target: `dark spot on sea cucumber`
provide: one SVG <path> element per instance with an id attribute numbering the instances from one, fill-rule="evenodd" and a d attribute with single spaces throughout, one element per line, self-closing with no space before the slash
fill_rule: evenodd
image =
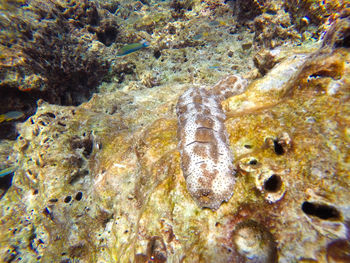
<path id="1" fill-rule="evenodd" d="M 253 147 L 250 145 L 244 145 L 245 148 L 250 149 Z"/>
<path id="2" fill-rule="evenodd" d="M 316 203 L 305 201 L 302 205 L 302 211 L 306 214 L 310 216 L 314 216 L 324 220 L 327 220 L 336 221 L 341 219 L 341 215 L 339 211 L 334 207 L 329 205 Z"/>
<path id="3" fill-rule="evenodd" d="M 282 185 L 282 181 L 279 175 L 273 174 L 269 179 L 264 182 L 264 189 L 268 192 L 275 192 L 279 191 Z"/>
<path id="4" fill-rule="evenodd" d="M 213 142 L 215 142 L 215 138 L 212 130 L 204 129 L 198 129 L 197 127 L 195 134 L 195 139 L 196 141 L 212 143 Z"/>

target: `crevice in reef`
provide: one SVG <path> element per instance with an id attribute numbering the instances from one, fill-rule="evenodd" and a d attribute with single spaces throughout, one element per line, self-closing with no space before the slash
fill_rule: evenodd
<path id="1" fill-rule="evenodd" d="M 316 203 L 305 201 L 302 205 L 301 209 L 302 207 L 303 212 L 309 216 L 314 216 L 319 218 L 323 220 L 326 220 L 337 221 L 341 219 L 341 215 L 339 211 L 334 207 L 329 205 Z"/>
<path id="2" fill-rule="evenodd" d="M 91 98 L 108 72 L 110 64 L 106 59 L 91 49 L 91 44 L 94 39 L 105 46 L 109 46 L 114 43 L 119 33 L 118 26 L 115 21 L 110 19 L 109 15 L 92 1 L 72 1 L 55 3 L 51 1 L 30 0 L 27 5 L 20 5 L 20 1 L 14 1 L 8 4 L 0 23 L 5 30 L 0 31 L 0 114 L 12 111 L 19 111 L 24 113 L 23 120 L 33 114 L 37 109 L 36 101 L 42 99 L 52 104 L 77 106 Z M 1 123 L 0 139 L 15 139 L 17 135 L 14 122 Z"/>

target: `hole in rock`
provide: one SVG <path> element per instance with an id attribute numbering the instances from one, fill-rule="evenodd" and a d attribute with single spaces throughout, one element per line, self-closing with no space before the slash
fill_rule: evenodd
<path id="1" fill-rule="evenodd" d="M 82 199 L 83 193 L 82 192 L 78 192 L 75 197 L 76 200 L 79 201 Z"/>
<path id="2" fill-rule="evenodd" d="M 114 14 L 118 9 L 120 4 L 117 2 L 115 3 L 109 3 L 105 4 L 104 8 L 108 10 L 110 13 Z"/>
<path id="3" fill-rule="evenodd" d="M 283 155 L 285 151 L 284 152 L 283 146 L 277 141 L 279 140 L 275 140 L 273 141 L 274 145 L 274 150 L 277 155 Z"/>
<path id="4" fill-rule="evenodd" d="M 78 137 L 73 138 L 71 142 L 71 147 L 74 149 L 84 149 L 83 153 L 84 157 L 89 158 L 93 150 L 93 142 L 91 137 L 89 135 L 89 137 L 81 139 Z M 86 136 L 85 132 L 82 136 Z"/>
<path id="5" fill-rule="evenodd" d="M 47 116 L 51 118 L 56 118 L 56 115 L 54 113 L 49 112 L 45 113 L 39 116 Z"/>
<path id="6" fill-rule="evenodd" d="M 69 203 L 71 201 L 72 197 L 71 196 L 67 196 L 64 200 L 65 203 Z"/>
<path id="7" fill-rule="evenodd" d="M 0 198 L 4 195 L 11 186 L 12 185 L 12 181 L 14 173 L 13 172 L 5 176 L 1 177 L 0 178 L 0 188 L 2 191 L 0 193 Z"/>
<path id="8" fill-rule="evenodd" d="M 323 204 L 313 203 L 306 201 L 302 204 L 302 211 L 306 214 L 310 216 L 315 216 L 321 219 L 326 220 L 340 220 L 341 216 L 340 212 L 335 208 L 335 207 Z"/>
<path id="9" fill-rule="evenodd" d="M 343 47 L 348 48 L 350 47 L 350 32 L 349 35 L 344 38 L 343 43 Z"/>
<path id="10" fill-rule="evenodd" d="M 279 191 L 282 185 L 282 182 L 281 177 L 275 174 L 273 174 L 269 179 L 264 182 L 264 189 L 269 192 L 275 192 Z"/>
<path id="11" fill-rule="evenodd" d="M 118 31 L 116 27 L 112 25 L 106 25 L 104 29 L 98 32 L 96 32 L 97 39 L 106 46 L 111 46 L 114 42 L 118 34 Z"/>
<path id="12" fill-rule="evenodd" d="M 252 165 L 257 165 L 258 161 L 255 159 L 253 159 L 249 161 L 249 164 Z"/>
<path id="13" fill-rule="evenodd" d="M 57 124 L 63 127 L 67 127 L 65 126 L 67 125 L 59 121 Z"/>
<path id="14" fill-rule="evenodd" d="M 158 50 L 157 49 L 154 53 L 154 57 L 157 59 L 161 56 L 161 52 Z"/>
<path id="15" fill-rule="evenodd" d="M 308 77 L 308 80 L 321 78 L 325 77 L 329 77 L 329 73 L 326 72 L 328 71 L 320 71 L 318 72 L 317 72 L 313 74 Z"/>
<path id="16" fill-rule="evenodd" d="M 338 40 L 336 40 L 334 44 L 334 48 L 342 48 L 340 47 L 349 48 L 350 46 L 350 29 L 349 27 L 339 34 L 340 35 Z"/>

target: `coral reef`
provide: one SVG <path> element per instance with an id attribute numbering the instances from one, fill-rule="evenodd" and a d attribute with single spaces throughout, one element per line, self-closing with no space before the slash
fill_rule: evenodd
<path id="1" fill-rule="evenodd" d="M 284 6 L 286 10 L 290 15 L 292 19 L 292 22 L 298 30 L 298 31 L 302 33 L 306 31 L 314 32 L 314 34 L 319 35 L 322 31 L 326 22 L 329 17 L 335 16 L 349 5 L 346 1 L 325 1 L 327 2 L 316 0 L 318 1 L 312 1 L 308 0 L 304 1 L 296 0 L 288 0 L 284 2 Z"/>
<path id="2" fill-rule="evenodd" d="M 89 42 L 94 38 L 108 46 L 115 40 L 118 26 L 107 20 L 103 13 L 91 2 L 78 2 L 67 3 L 63 2 L 29 1 L 26 12 L 22 8 L 17 10 L 18 16 L 8 13 L 2 18 L 7 30 L 2 32 L 1 50 L 5 51 L 11 59 L 6 58 L 2 59 L 1 68 L 2 76 L 1 89 L 3 93 L 10 89 L 31 92 L 33 96 L 43 98 L 52 103 L 67 105 L 77 105 L 89 98 L 94 90 L 108 70 L 108 63 L 89 50 Z M 15 38 L 10 35 L 16 32 Z"/>
<path id="3" fill-rule="evenodd" d="M 0 132 L 5 135 L 8 125 L 17 130 L 15 136 L 0 143 L 0 170 L 18 166 L 15 171 L 0 178 L 0 262 L 217 262 L 347 262 L 350 239 L 349 142 L 350 83 L 349 18 L 347 9 L 338 12 L 338 6 L 329 7 L 337 13 L 311 22 L 311 28 L 297 29 L 296 20 L 314 9 L 314 4 L 293 15 L 293 9 L 284 10 L 284 1 L 248 1 L 260 5 L 244 22 L 238 19 L 239 10 L 232 9 L 236 1 L 108 1 L 101 3 L 87 1 L 30 1 L 31 6 L 19 1 L 6 2 L 19 17 L 55 28 L 56 32 L 50 32 L 31 23 L 18 24 L 10 41 L 1 58 L 1 90 L 12 94 L 1 106 L 2 114 L 12 111 L 20 111 L 26 114 L 15 127 L 16 120 L 1 123 Z M 234 158 L 232 164 L 236 169 L 235 188 L 231 198 L 214 211 L 199 207 L 189 193 L 181 166 L 181 156 L 178 148 L 176 107 L 179 97 L 192 86 L 200 86 L 221 94 L 216 83 L 238 73 L 249 80 L 249 85 L 242 94 L 229 94 L 220 104 L 226 118 L 223 124 L 227 132 L 227 145 Z M 45 74 L 30 72 L 26 69 L 24 49 L 15 49 L 15 45 L 32 45 L 38 32 L 47 33 L 48 45 L 64 39 L 69 43 L 61 46 L 65 55 L 61 60 L 76 63 L 97 61 L 101 75 L 82 80 L 85 86 L 90 81 L 98 85 L 97 77 L 108 79 L 96 88 L 97 94 L 75 94 L 70 105 L 52 104 L 59 100 L 65 104 L 70 101 L 67 89 L 60 99 L 47 102 L 37 99 L 50 90 Z M 296 35 L 324 22 L 320 27 L 327 29 L 321 44 L 299 36 L 271 51 L 268 47 L 281 44 L 286 30 L 278 23 L 285 20 Z M 126 44 L 137 43 L 143 40 L 150 41 L 150 47 L 116 59 L 117 50 Z M 37 83 L 43 90 L 19 90 L 18 85 L 24 78 L 26 83 Z M 267 20 L 276 28 L 274 36 L 266 33 Z M 258 19 L 264 27 L 255 36 L 254 24 Z M 74 47 L 73 43 L 80 43 L 78 57 L 71 57 Z M 8 23 L 7 15 L 0 17 L 2 25 Z M 40 56 L 38 68 L 43 67 L 44 60 Z M 80 81 L 71 76 L 71 81 L 79 86 Z M 53 24 L 61 20 L 62 27 Z M 322 1 L 313 1 L 320 6 Z"/>
<path id="4" fill-rule="evenodd" d="M 27 117 L 35 112 L 36 100 L 41 98 L 51 103 L 63 105 L 77 105 L 89 99 L 109 70 L 109 62 L 90 47 L 92 40 L 108 47 L 115 41 L 118 31 L 118 25 L 109 18 L 107 11 L 96 7 L 95 3 L 88 1 L 50 1 L 32 0 L 25 3 L 13 1 L 7 3 L 10 7 L 2 5 L 5 9 L 0 21 L 5 30 L 1 30 L 0 37 L 0 80 L 0 93 L 2 100 L 0 111 L 5 112 L 12 110 L 23 111 Z M 1 138 L 13 139 L 17 136 L 12 126 Z"/>
<path id="5" fill-rule="evenodd" d="M 345 9 L 340 13 L 340 17 L 333 23 L 325 34 L 322 46 L 324 48 L 332 49 L 341 47 L 348 48 L 350 47 L 350 8 L 346 9 Z"/>
<path id="6" fill-rule="evenodd" d="M 20 136 L 15 146 L 18 163 L 22 165 L 14 174 L 12 186 L 0 201 L 8 207 L 2 211 L 1 239 L 5 242 L 1 251 L 2 259 L 17 258 L 27 261 L 38 259 L 45 261 L 79 260 L 83 262 L 141 262 L 154 259 L 158 262 L 278 262 L 317 260 L 324 263 L 327 258 L 337 259 L 337 251 L 343 251 L 348 245 L 349 198 L 347 168 L 348 119 L 347 114 L 349 85 L 349 51 L 338 47 L 327 53 L 318 51 L 310 55 L 302 54 L 286 57 L 263 78 L 253 82 L 244 93 L 231 97 L 222 103 L 228 117 L 225 123 L 238 172 L 233 197 L 215 212 L 197 207 L 188 193 L 180 167 L 180 157 L 177 150 L 176 125 L 174 105 L 178 97 L 189 85 L 166 85 L 123 93 L 100 94 L 78 107 L 55 106 L 40 102 L 37 113 L 19 126 Z M 108 114 L 101 108 L 102 104 L 109 105 Z M 320 70 L 328 68 L 327 74 L 319 74 Z"/>
<path id="7" fill-rule="evenodd" d="M 300 37 L 297 31 L 296 31 L 288 13 L 282 8 L 279 3 L 275 1 L 271 1 L 271 3 L 267 2 L 265 8 L 268 10 L 262 14 L 254 19 L 254 30 L 255 34 L 254 36 L 255 44 L 263 47 L 270 48 L 274 48 L 283 44 L 289 41 L 292 42 L 296 41 Z"/>

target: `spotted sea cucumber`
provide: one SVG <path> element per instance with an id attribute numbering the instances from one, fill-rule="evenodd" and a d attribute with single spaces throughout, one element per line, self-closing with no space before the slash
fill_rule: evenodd
<path id="1" fill-rule="evenodd" d="M 206 207 L 216 211 L 223 201 L 228 201 L 231 197 L 233 193 L 235 181 L 235 171 L 233 163 L 233 157 L 229 145 L 228 135 L 224 123 L 226 117 L 221 106 L 221 102 L 228 97 L 242 93 L 245 89 L 247 81 L 237 76 L 230 76 L 215 85 L 211 90 L 204 87 L 193 87 L 187 90 L 179 99 L 176 108 L 178 119 L 178 130 L 179 148 L 181 156 L 181 165 L 186 182 L 188 191 L 196 203 L 201 207 Z"/>

